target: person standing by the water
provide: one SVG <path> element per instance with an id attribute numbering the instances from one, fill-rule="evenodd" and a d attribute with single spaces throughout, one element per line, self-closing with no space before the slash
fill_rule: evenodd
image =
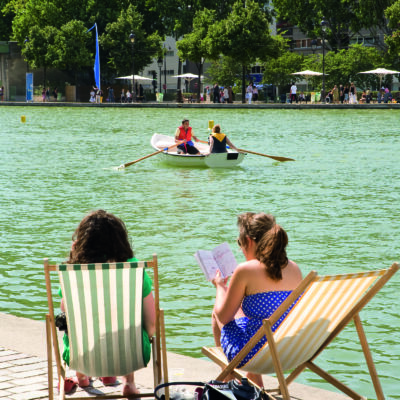
<path id="1" fill-rule="evenodd" d="M 345 96 L 344 93 L 344 89 L 343 85 L 340 85 L 339 90 L 339 95 L 340 103 L 343 104 Z"/>
<path id="2" fill-rule="evenodd" d="M 246 90 L 246 97 L 248 101 L 248 104 L 251 104 L 252 99 L 253 95 L 253 82 L 250 82 Z"/>
<path id="3" fill-rule="evenodd" d="M 215 103 L 219 103 L 220 101 L 220 91 L 219 87 L 217 83 L 214 84 L 213 93 L 213 102 Z"/>
<path id="4" fill-rule="evenodd" d="M 291 87 L 290 90 L 290 103 L 293 103 L 294 100 L 297 104 L 297 85 L 296 87 L 295 82 L 293 82 Z"/>
<path id="5" fill-rule="evenodd" d="M 0 100 L 3 101 L 4 95 L 4 86 L 1 86 L 0 89 Z"/>
<path id="6" fill-rule="evenodd" d="M 349 103 L 352 104 L 356 104 L 357 102 L 357 92 L 356 88 L 353 81 L 352 83 L 351 81 L 350 90 Z"/>

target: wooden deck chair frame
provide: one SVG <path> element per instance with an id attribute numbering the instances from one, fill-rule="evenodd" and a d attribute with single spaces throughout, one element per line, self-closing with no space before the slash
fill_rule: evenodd
<path id="1" fill-rule="evenodd" d="M 268 343 L 264 346 L 269 351 L 272 368 L 271 373 L 275 373 L 279 384 L 278 388 L 266 390 L 274 400 L 272 393 L 279 393 L 284 400 L 290 400 L 288 386 L 307 368 L 314 372 L 354 400 L 366 399 L 313 363 L 315 359 L 352 320 L 354 322 L 376 394 L 378 400 L 383 400 L 384 396 L 360 318 L 359 313 L 366 305 L 396 272 L 399 268 L 399 263 L 394 263 L 390 268 L 382 270 L 363 273 L 319 277 L 315 271 L 310 272 L 299 285 L 278 308 L 271 317 L 263 321 L 263 325 L 246 345 L 229 364 L 220 347 L 214 348 L 203 347 L 202 352 L 221 367 L 222 371 L 216 379 L 221 381 L 230 374 L 240 379 L 245 376 L 242 369 L 236 369 L 241 362 L 262 337 L 266 335 Z M 296 308 L 302 300 L 306 298 L 306 293 L 314 282 L 337 278 L 341 278 L 362 276 L 374 274 L 374 279 L 356 302 L 324 340 L 320 346 L 312 350 L 312 354 L 309 358 L 298 364 L 286 369 L 292 371 L 285 379 L 280 354 L 277 348 L 276 336 L 278 331 L 282 328 L 283 322 L 273 334 L 271 328 L 300 295 L 301 297 L 285 319 L 288 319 L 290 314 L 296 315 Z"/>
<path id="2" fill-rule="evenodd" d="M 152 392 L 137 394 L 128 398 L 145 397 L 154 397 L 154 388 L 161 383 L 168 382 L 168 374 L 166 344 L 165 336 L 164 313 L 159 304 L 159 291 L 158 264 L 157 255 L 154 254 L 152 260 L 145 261 L 141 261 L 137 263 L 153 269 L 153 279 L 154 295 L 156 314 L 156 331 L 155 336 L 151 338 L 153 369 L 154 387 Z M 54 351 L 58 378 L 60 383 L 59 396 L 60 399 L 65 399 L 64 385 L 66 376 L 67 367 L 61 356 L 61 352 L 57 330 L 55 323 L 54 306 L 52 293 L 51 276 L 51 272 L 57 272 L 59 269 L 59 265 L 50 265 L 48 259 L 44 258 L 44 266 L 49 312 L 46 316 L 46 336 L 47 342 L 48 376 L 49 400 L 53 400 L 54 396 L 53 377 L 53 361 L 52 352 Z M 126 396 L 115 394 L 108 394 L 88 396 L 85 391 L 85 397 L 72 396 L 74 400 L 80 400 L 93 398 L 100 399 L 109 399 L 126 398 Z M 167 400 L 169 399 L 169 393 L 167 389 L 165 395 Z M 127 262 L 118 264 L 137 264 Z M 101 264 L 92 264 L 96 266 L 101 266 Z"/>

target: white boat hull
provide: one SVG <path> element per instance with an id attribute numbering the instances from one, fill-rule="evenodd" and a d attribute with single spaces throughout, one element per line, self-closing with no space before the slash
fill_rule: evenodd
<path id="1" fill-rule="evenodd" d="M 228 153 L 216 153 L 208 154 L 209 150 L 208 144 L 198 143 L 200 142 L 195 143 L 196 146 L 202 154 L 198 155 L 179 154 L 176 147 L 167 150 L 167 148 L 175 144 L 174 137 L 155 133 L 152 137 L 151 142 L 152 147 L 156 150 L 166 149 L 166 150 L 159 155 L 163 162 L 173 166 L 196 167 L 223 168 L 230 168 L 235 167 L 243 161 L 245 153 L 240 153 L 228 149 Z"/>

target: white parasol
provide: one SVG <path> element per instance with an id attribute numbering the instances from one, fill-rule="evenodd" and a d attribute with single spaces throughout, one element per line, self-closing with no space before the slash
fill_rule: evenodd
<path id="1" fill-rule="evenodd" d="M 187 73 L 178 75 L 174 76 L 171 77 L 175 78 L 183 78 L 187 81 L 186 84 L 186 90 L 188 90 L 188 84 L 194 79 L 198 78 L 198 75 L 196 75 L 192 73 Z M 203 76 L 201 76 L 201 79 L 203 79 Z"/>
<path id="2" fill-rule="evenodd" d="M 308 90 L 308 77 L 313 76 L 322 76 L 323 74 L 323 73 L 310 70 L 305 70 L 303 71 L 297 72 L 290 74 L 293 75 L 300 75 L 305 77 L 307 86 L 307 92 Z M 326 73 L 325 75 L 327 75 Z"/>
<path id="3" fill-rule="evenodd" d="M 399 71 L 389 70 L 388 70 L 384 68 L 376 68 L 378 69 L 368 71 L 358 72 L 361 74 L 374 74 L 378 76 L 380 80 L 380 83 L 379 88 L 383 87 L 382 86 L 382 79 L 385 75 L 394 74 L 398 74 L 400 73 Z"/>
<path id="4" fill-rule="evenodd" d="M 189 82 L 193 79 L 199 78 L 197 77 L 199 76 L 191 73 L 186 73 L 184 74 L 173 76 L 173 78 L 183 78 L 189 81 Z M 203 77 L 204 76 L 201 76 L 201 80 Z"/>
<path id="5" fill-rule="evenodd" d="M 145 77 L 139 75 L 134 75 L 134 80 L 152 81 L 154 79 Z M 114 78 L 116 79 L 122 79 L 131 80 L 133 79 L 132 75 L 127 76 L 120 77 Z"/>

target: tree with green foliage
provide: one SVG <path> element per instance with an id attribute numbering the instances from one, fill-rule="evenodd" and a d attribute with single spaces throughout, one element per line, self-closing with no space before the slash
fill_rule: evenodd
<path id="1" fill-rule="evenodd" d="M 357 87 L 362 88 L 372 87 L 377 88 L 379 82 L 374 74 L 360 74 L 359 72 L 375 69 L 382 60 L 381 52 L 375 48 L 358 45 L 351 45 L 348 50 L 342 50 L 338 52 L 328 52 L 325 56 L 325 78 L 326 88 L 333 88 L 334 85 L 347 84 L 353 81 Z M 305 57 L 302 68 L 307 69 L 313 69 L 322 72 L 322 55 Z M 321 85 L 321 78 L 314 78 L 309 80 L 316 85 Z"/>
<path id="2" fill-rule="evenodd" d="M 89 49 L 88 45 L 90 42 L 90 35 L 87 31 L 87 28 L 82 21 L 71 20 L 60 27 L 55 49 L 56 57 L 54 58 L 53 67 L 63 70 L 75 71 L 75 83 L 77 80 L 77 73 L 85 67 L 92 66 L 93 64 L 93 53 Z"/>
<path id="3" fill-rule="evenodd" d="M 379 32 L 380 31 L 387 35 L 390 35 L 393 27 L 388 25 L 387 17 L 385 14 L 385 10 L 393 4 L 395 0 L 359 0 L 354 7 L 355 13 L 357 18 L 353 22 L 351 29 L 359 34 L 359 30 L 363 29 L 367 30 L 368 36 L 377 37 Z M 386 46 L 384 42 L 375 42 L 375 45 L 381 50 L 386 50 Z"/>
<path id="4" fill-rule="evenodd" d="M 44 68 L 44 85 L 46 85 L 46 69 L 51 68 L 58 68 L 62 70 L 71 70 L 78 71 L 93 64 L 93 52 L 89 51 L 90 34 L 86 33 L 87 29 L 82 21 L 73 19 L 73 16 L 82 17 L 82 2 L 71 0 L 63 2 L 59 0 L 42 2 L 38 0 L 27 0 L 22 3 L 17 0 L 13 0 L 8 3 L 7 10 L 16 14 L 13 21 L 13 38 L 20 44 L 22 53 L 30 68 Z"/>
<path id="5" fill-rule="evenodd" d="M 389 7 L 385 10 L 385 15 L 388 19 L 388 26 L 394 30 L 385 37 L 385 42 L 388 47 L 388 55 L 397 69 L 400 67 L 400 5 L 400 0 L 397 0 Z"/>
<path id="6" fill-rule="evenodd" d="M 104 51 L 107 55 L 106 60 L 110 72 L 115 74 L 124 75 L 131 74 L 132 70 L 132 46 L 129 37 L 130 32 L 135 33 L 135 40 L 133 54 L 135 69 L 135 73 L 142 71 L 144 67 L 150 63 L 153 57 L 161 52 L 161 37 L 156 33 L 147 35 L 142 27 L 143 23 L 143 17 L 137 10 L 135 6 L 130 5 L 126 10 L 121 10 L 120 14 L 115 22 L 110 23 L 105 27 L 105 32 L 100 35 L 99 42 Z"/>
<path id="7" fill-rule="evenodd" d="M 385 8 L 394 0 L 310 0 L 306 1 L 290 0 L 272 0 L 279 19 L 290 22 L 292 24 L 298 26 L 303 33 L 311 38 L 322 37 L 321 22 L 323 17 L 328 24 L 326 35 L 329 46 L 333 51 L 337 51 L 348 48 L 351 37 L 355 34 L 360 35 L 360 31 L 363 29 L 371 30 L 375 37 L 376 28 L 382 29 L 386 28 L 384 13 Z"/>
<path id="8" fill-rule="evenodd" d="M 292 75 L 292 73 L 303 70 L 304 56 L 296 53 L 286 51 L 279 58 L 269 57 L 262 65 L 264 70 L 263 83 L 276 85 L 280 91 L 286 92 L 291 83 L 302 79 L 302 77 Z"/>
<path id="9" fill-rule="evenodd" d="M 29 40 L 26 40 L 22 49 L 22 53 L 28 62 L 31 68 L 43 68 L 44 72 L 44 77 L 43 86 L 46 86 L 46 70 L 51 67 L 57 58 L 58 40 L 58 30 L 55 28 L 50 26 L 46 26 L 42 29 L 37 26 L 33 26 L 29 32 Z"/>
<path id="10" fill-rule="evenodd" d="M 9 41 L 12 35 L 12 24 L 14 17 L 15 16 L 13 12 L 9 11 L 8 12 L 7 6 L 9 1 L 7 0 L 0 0 L 0 41 Z"/>
<path id="11" fill-rule="evenodd" d="M 197 12 L 200 12 L 206 9 L 215 12 L 215 19 L 213 23 L 217 21 L 224 20 L 229 15 L 236 0 L 221 0 L 217 1 L 213 0 L 142 0 L 139 2 L 145 2 L 146 8 L 153 16 L 157 15 L 159 20 L 163 23 L 164 30 L 160 31 L 174 37 L 178 41 L 184 36 L 192 32 L 193 28 L 193 22 Z M 259 4 L 260 13 L 264 14 L 269 21 L 272 22 L 272 16 L 268 7 L 270 0 L 255 0 L 255 3 Z M 178 74 L 182 74 L 182 61 L 179 57 Z M 181 89 L 181 80 L 178 78 L 178 89 Z"/>
<path id="12" fill-rule="evenodd" d="M 219 56 L 216 60 L 212 60 L 210 66 L 207 71 L 207 76 L 214 82 L 218 82 L 219 85 L 224 86 L 232 86 L 241 87 L 242 71 L 242 67 L 233 59 L 227 56 Z"/>
<path id="13" fill-rule="evenodd" d="M 204 9 L 203 11 L 197 12 L 193 22 L 193 31 L 185 35 L 181 40 L 177 42 L 178 54 L 181 59 L 188 59 L 196 63 L 198 70 L 198 75 L 199 83 L 201 78 L 204 59 L 215 59 L 220 55 L 210 39 L 208 32 L 210 28 L 215 20 L 216 12 L 213 10 Z M 200 83 L 197 87 L 197 101 L 200 102 L 200 93 L 201 87 Z"/>
<path id="14" fill-rule="evenodd" d="M 121 0 L 111 2 L 107 0 L 49 0 L 44 2 L 40 0 L 10 0 L 5 8 L 6 12 L 15 14 L 13 21 L 13 37 L 20 45 L 25 59 L 32 68 L 48 68 L 53 67 L 61 69 L 79 71 L 93 65 L 95 49 L 95 38 L 94 31 L 87 33 L 88 29 L 96 22 L 99 34 L 100 50 L 100 61 L 102 77 L 111 78 L 118 71 L 131 71 L 132 55 L 128 38 L 131 31 L 135 31 L 137 44 L 135 55 L 135 62 L 138 70 L 143 69 L 151 60 L 154 55 L 161 51 L 161 37 L 156 33 L 148 33 L 149 29 L 142 16 L 133 5 L 125 7 L 125 2 Z"/>
<path id="15" fill-rule="evenodd" d="M 235 2 L 232 8 L 232 12 L 224 20 L 218 21 L 209 29 L 209 35 L 212 45 L 223 55 L 229 57 L 241 66 L 242 70 L 242 102 L 245 102 L 245 79 L 247 67 L 254 63 L 258 60 L 262 60 L 268 57 L 277 57 L 281 51 L 280 41 L 271 36 L 268 19 L 265 13 L 256 2 L 249 0 L 244 5 L 242 1 Z"/>

